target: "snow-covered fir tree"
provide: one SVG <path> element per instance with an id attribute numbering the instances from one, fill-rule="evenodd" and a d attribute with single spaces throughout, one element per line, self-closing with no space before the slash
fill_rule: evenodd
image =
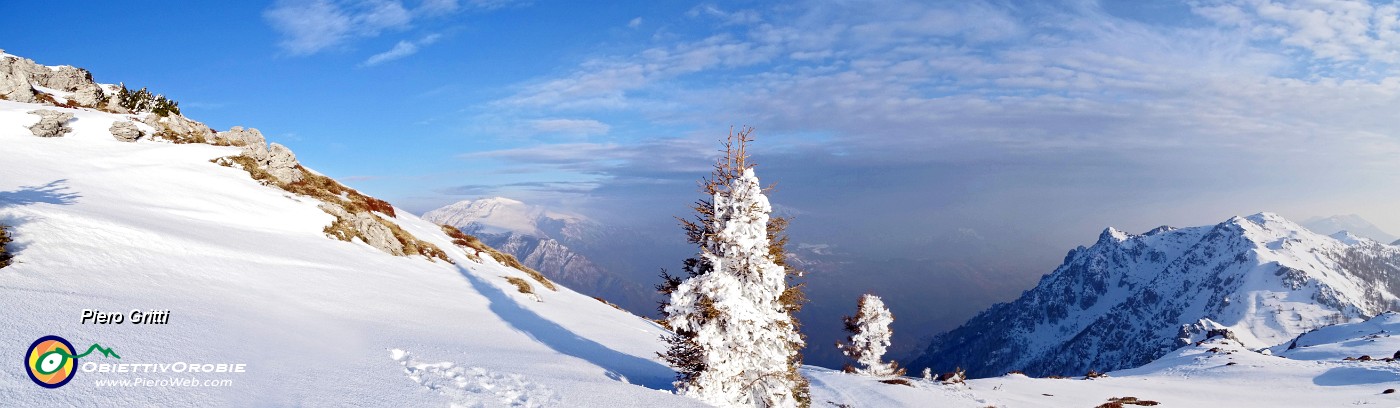
<path id="1" fill-rule="evenodd" d="M 895 319 L 880 297 L 870 294 L 865 294 L 859 300 L 856 315 L 843 317 L 846 331 L 850 334 L 844 343 L 837 344 L 844 354 L 856 360 L 857 366 L 847 365 L 846 371 L 869 376 L 892 376 L 905 374 L 896 362 L 887 362 L 881 361 L 889 346 L 892 333 L 889 326 Z"/>
<path id="2" fill-rule="evenodd" d="M 692 242 L 700 245 L 699 255 L 686 261 L 687 280 L 663 274 L 665 282 L 657 287 L 671 296 L 662 309 L 667 324 L 676 334 L 665 337 L 671 348 L 662 356 L 680 371 L 676 385 L 679 392 L 719 406 L 792 407 L 808 405 L 808 382 L 796 371 L 802 360 L 799 351 L 804 343 L 792 314 L 801 298 L 800 289 L 790 288 L 786 280 L 791 272 L 782 264 L 780 244 L 786 240 L 769 231 L 771 206 L 747 158 L 748 129 L 732 136 L 713 178 L 702 184 L 712 195 L 711 200 L 699 202 L 697 221 L 685 223 Z"/>

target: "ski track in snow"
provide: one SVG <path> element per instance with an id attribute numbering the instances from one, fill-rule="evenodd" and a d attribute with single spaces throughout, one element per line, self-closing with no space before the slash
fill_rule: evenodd
<path id="1" fill-rule="evenodd" d="M 450 399 L 453 407 L 537 407 L 558 405 L 561 401 L 557 394 L 547 387 L 527 381 L 522 374 L 495 372 L 479 367 L 465 366 L 450 362 L 426 363 L 418 361 L 407 351 L 400 349 L 392 349 L 389 356 L 402 365 L 405 375 L 411 380 L 430 390 L 436 391 Z"/>

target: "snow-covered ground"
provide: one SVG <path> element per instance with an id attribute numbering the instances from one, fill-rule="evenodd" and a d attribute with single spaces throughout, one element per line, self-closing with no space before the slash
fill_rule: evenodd
<path id="1" fill-rule="evenodd" d="M 210 163 L 211 158 L 239 154 L 238 148 L 145 141 L 126 143 L 115 140 L 106 129 L 126 116 L 93 111 L 45 107 L 74 113 L 73 132 L 58 138 L 35 138 L 26 127 L 39 118 L 26 112 L 41 106 L 0 100 L 0 223 L 12 226 L 16 264 L 0 270 L 0 351 L 19 357 L 35 339 L 58 334 L 83 349 L 93 342 L 115 349 L 121 360 L 90 355 L 81 363 L 247 363 L 246 373 L 176 374 L 78 372 L 70 384 L 51 390 L 32 384 L 18 358 L 0 368 L 0 405 L 258 405 L 369 406 L 475 405 L 687 406 L 696 402 L 668 393 L 673 372 L 652 357 L 660 349 L 659 326 L 563 288 L 554 293 L 537 287 L 544 302 L 535 302 L 502 279 L 524 274 L 491 261 L 472 262 L 435 226 L 400 210 L 396 222 L 411 233 L 446 250 L 456 265 L 419 257 L 393 257 L 367 245 L 329 239 L 321 230 L 333 220 L 313 200 L 256 183 L 245 171 Z M 84 308 L 125 314 L 134 309 L 172 311 L 167 325 L 80 324 Z M 233 380 L 228 387 L 98 387 L 95 381 L 170 377 Z M 451 368 L 424 371 L 413 367 L 447 362 Z M 407 351 L 413 360 L 392 358 L 391 350 Z"/>
<path id="2" fill-rule="evenodd" d="M 443 248 L 455 264 L 418 257 L 394 257 L 367 245 L 328 239 L 321 230 L 333 220 L 313 200 L 257 183 L 243 170 L 212 164 L 210 159 L 239 153 L 238 148 L 150 141 L 123 144 L 106 130 L 126 115 L 48 107 L 74 113 L 73 132 L 61 138 L 34 138 L 26 127 L 39 119 L 27 112 L 40 106 L 0 100 L 0 223 L 11 226 L 16 264 L 0 270 L 0 353 L 14 358 L 0 365 L 0 406 L 504 406 L 673 407 L 701 405 L 669 391 L 673 372 L 658 361 L 660 326 L 566 289 L 539 290 L 542 303 L 518 292 L 503 277 L 525 275 L 491 261 L 473 262 L 436 227 L 402 211 L 393 221 L 420 238 Z M 1398 329 L 1396 315 L 1383 315 L 1380 320 L 1321 330 L 1304 336 L 1298 347 L 1269 357 L 1236 345 L 1210 343 L 1183 348 L 1144 367 L 1116 372 L 1102 379 L 1033 379 L 1014 374 L 951 386 L 912 378 L 909 387 L 809 366 L 803 371 L 813 382 L 813 406 L 888 407 L 1093 407 L 1112 397 L 1135 397 L 1169 406 L 1398 406 L 1400 397 L 1382 390 L 1400 387 L 1400 364 L 1378 361 L 1340 361 L 1339 356 L 1385 357 L 1399 347 L 1390 335 Z M 79 364 L 246 364 L 246 373 L 78 372 L 71 383 L 53 390 L 31 383 L 19 358 L 33 341 L 46 335 L 64 336 L 80 351 L 95 343 L 115 350 L 121 359 L 88 355 Z M 81 323 L 84 309 L 126 314 L 133 310 L 170 310 L 168 325 Z M 162 380 L 195 379 L 200 386 L 98 385 L 109 381 Z M 230 380 L 223 386 L 203 386 L 206 380 Z"/>
<path id="3" fill-rule="evenodd" d="M 1303 346 L 1281 356 L 1252 351 L 1236 341 L 1212 337 L 1201 344 L 1184 347 L 1140 368 L 1109 372 L 1107 377 L 1091 379 L 1059 379 L 1031 378 L 1018 374 L 967 381 L 965 385 L 951 386 L 924 380 L 911 380 L 911 386 L 887 384 L 830 370 L 812 369 L 807 371 L 814 385 L 814 402 L 853 406 L 986 407 L 1093 407 L 1114 398 L 1131 397 L 1160 403 L 1164 407 L 1285 407 L 1400 406 L 1400 394 L 1385 394 L 1386 389 L 1400 389 L 1400 362 L 1372 361 L 1343 361 L 1340 356 L 1360 357 L 1359 352 L 1368 351 L 1385 358 L 1400 350 L 1400 338 L 1390 336 L 1400 327 L 1400 317 L 1388 313 L 1370 321 L 1333 326 L 1306 336 L 1327 342 L 1311 346 L 1334 353 L 1302 353 Z"/>

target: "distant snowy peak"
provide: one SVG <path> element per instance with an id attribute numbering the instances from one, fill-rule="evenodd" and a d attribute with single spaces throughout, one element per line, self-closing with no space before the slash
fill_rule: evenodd
<path id="1" fill-rule="evenodd" d="M 567 232 L 568 226 L 592 222 L 583 216 L 552 211 L 540 206 L 532 205 L 513 199 L 501 197 L 493 197 L 476 200 L 466 200 L 451 204 L 428 212 L 422 216 L 425 220 L 453 226 L 472 233 L 485 234 L 517 234 L 545 238 L 564 238 L 557 236 L 562 232 Z"/>
<path id="2" fill-rule="evenodd" d="M 1355 245 L 1368 242 L 1371 243 L 1377 243 L 1374 240 L 1351 233 L 1350 231 L 1342 230 L 1328 236 L 1348 245 Z"/>
<path id="3" fill-rule="evenodd" d="M 582 216 L 553 210 L 503 197 L 495 197 L 476 200 L 461 201 L 425 213 L 422 218 L 430 222 L 452 226 L 478 237 L 485 243 L 515 257 L 525 265 L 539 271 L 549 278 L 582 293 L 602 298 L 639 315 L 651 314 L 655 308 L 654 292 L 649 285 L 633 281 L 618 272 L 617 262 L 609 262 L 606 251 L 598 251 L 596 246 L 610 239 L 637 242 L 638 238 L 624 229 L 607 227 Z M 601 263 L 589 257 L 600 253 L 604 254 Z"/>
<path id="4" fill-rule="evenodd" d="M 1356 236 L 1363 237 L 1383 243 L 1400 241 L 1400 236 L 1393 235 L 1381 229 L 1358 215 L 1352 214 L 1348 215 L 1337 215 L 1326 217 L 1313 217 L 1300 224 L 1312 231 L 1323 234 L 1333 234 L 1339 232 L 1347 232 Z"/>
<path id="5" fill-rule="evenodd" d="M 1260 348 L 1280 344 L 1317 327 L 1367 318 L 1400 307 L 1400 249 L 1344 234 L 1335 237 L 1318 234 L 1273 213 L 1261 213 L 1245 217 L 1233 217 L 1217 225 L 1174 229 L 1161 227 L 1138 236 L 1108 227 L 1093 246 L 1072 249 L 1062 264 L 1014 302 L 995 305 L 960 327 L 935 339 L 913 366 L 947 370 L 960 365 L 976 376 L 999 375 L 1015 369 L 1035 374 L 1081 374 L 1091 368 L 1102 371 L 1139 366 L 1188 342 L 1200 340 L 1212 330 L 1228 329 L 1249 347 Z"/>

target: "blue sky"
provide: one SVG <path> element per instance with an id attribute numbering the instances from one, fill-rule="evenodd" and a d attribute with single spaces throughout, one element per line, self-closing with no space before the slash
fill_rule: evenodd
<path id="1" fill-rule="evenodd" d="M 0 27 L 0 49 L 44 63 L 88 67 L 99 81 L 145 86 L 179 101 L 186 115 L 222 130 L 235 125 L 255 127 L 296 151 L 303 163 L 417 213 L 461 199 L 503 195 L 584 213 L 609 222 L 672 228 L 725 132 L 732 125 L 755 125 L 760 178 L 780 183 L 773 202 L 798 218 L 793 230 L 798 241 L 832 243 L 875 255 L 915 257 L 938 251 L 939 237 L 968 235 L 1035 245 L 1046 272 L 1065 249 L 1092 241 L 1106 225 L 1141 232 L 1159 224 L 1200 225 L 1265 210 L 1292 218 L 1357 213 L 1395 234 L 1399 232 L 1400 82 L 1400 9 L 1393 4 L 1330 0 L 1072 1 L 1067 2 L 957 1 L 636 2 L 327 0 L 260 2 L 46 2 L 6 5 L 7 14 L 25 16 Z"/>

